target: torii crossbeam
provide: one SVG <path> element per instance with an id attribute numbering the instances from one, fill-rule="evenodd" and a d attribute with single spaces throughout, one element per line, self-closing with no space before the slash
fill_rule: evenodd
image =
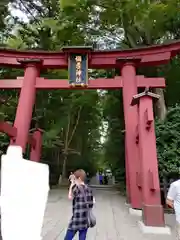
<path id="1" fill-rule="evenodd" d="M 101 78 L 93 79 L 88 81 L 88 85 L 83 87 L 80 87 L 80 89 L 114 89 L 118 89 L 123 87 L 122 77 L 116 76 L 118 77 L 112 78 Z M 71 89 L 72 87 L 66 79 L 65 80 L 61 79 L 61 80 L 52 79 L 50 80 L 39 77 L 36 78 L 35 88 L 43 90 L 44 89 Z M 165 79 L 163 78 L 147 78 L 143 76 L 136 76 L 137 80 L 137 87 L 144 87 L 161 88 L 165 88 Z M 12 79 L 0 80 L 0 88 L 3 89 L 19 89 L 22 87 L 24 78 L 19 77 L 16 79 Z M 73 88 L 75 89 L 79 89 L 79 88 Z"/>

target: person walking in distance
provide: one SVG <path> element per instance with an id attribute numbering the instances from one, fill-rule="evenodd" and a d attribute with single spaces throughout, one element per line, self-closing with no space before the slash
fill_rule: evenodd
<path id="1" fill-rule="evenodd" d="M 92 191 L 89 186 L 87 186 L 84 182 L 86 178 L 86 174 L 84 170 L 80 169 L 74 173 L 75 179 L 75 181 L 71 183 L 69 190 L 68 198 L 73 201 L 72 202 L 72 215 L 64 240 L 72 240 L 78 231 L 79 235 L 79 240 L 85 240 L 87 235 L 88 228 L 90 227 L 88 223 L 88 216 L 87 203 L 89 209 L 92 209 L 93 207 L 94 200 Z"/>
<path id="2" fill-rule="evenodd" d="M 103 185 L 103 177 L 102 173 L 99 173 L 99 184 L 102 185 Z"/>
<path id="3" fill-rule="evenodd" d="M 74 174 L 72 173 L 74 172 L 71 172 L 69 178 L 70 183 L 74 182 L 75 178 Z"/>
<path id="4" fill-rule="evenodd" d="M 176 221 L 177 225 L 177 239 L 180 240 L 180 179 L 176 181 L 175 181 L 172 183 L 171 183 L 167 196 L 166 203 L 167 205 L 175 210 Z"/>

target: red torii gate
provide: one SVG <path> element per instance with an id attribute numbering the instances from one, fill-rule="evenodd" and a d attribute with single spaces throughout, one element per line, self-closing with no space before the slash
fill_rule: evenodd
<path id="1" fill-rule="evenodd" d="M 125 126 L 126 164 L 126 174 L 127 190 L 131 207 L 137 209 L 142 208 L 143 212 L 143 221 L 146 226 L 164 226 L 164 217 L 160 199 L 160 191 L 156 150 L 156 143 L 154 129 L 154 121 L 152 107 L 152 98 L 160 97 L 147 91 L 138 95 L 138 87 L 150 88 L 165 88 L 165 80 L 162 78 L 148 78 L 136 75 L 136 68 L 142 66 L 152 66 L 166 63 L 180 51 L 180 42 L 175 42 L 170 44 L 153 46 L 146 48 L 133 49 L 121 51 L 122 50 L 106 51 L 94 51 L 89 47 L 68 47 L 58 52 L 36 51 L 18 51 L 14 50 L 0 49 L 0 65 L 17 68 L 24 68 L 24 77 L 13 80 L 0 80 L 0 88 L 5 89 L 21 89 L 14 126 L 9 126 L 9 129 L 1 127 L 0 130 L 8 133 L 11 138 L 11 144 L 15 144 L 21 146 L 25 151 L 26 143 L 35 141 L 32 151 L 31 160 L 39 161 L 40 157 L 41 141 L 41 132 L 37 130 L 34 134 L 33 141 L 30 141 L 29 132 L 33 108 L 35 102 L 36 90 L 41 89 L 67 89 L 71 88 L 76 89 L 116 89 L 123 88 L 123 95 Z M 99 78 L 94 80 L 88 80 L 87 72 L 88 68 L 100 69 L 119 68 L 122 74 L 112 79 Z M 70 76 L 71 84 L 66 80 L 49 80 L 40 77 L 40 69 L 67 69 L 69 65 Z M 82 69 L 77 68 L 78 62 L 82 62 Z M 76 73 L 80 70 L 80 76 Z"/>
<path id="2" fill-rule="evenodd" d="M 33 134 L 28 134 L 28 137 L 27 142 L 31 147 L 30 158 L 32 161 L 36 161 L 38 162 L 41 156 L 42 137 L 42 130 L 38 128 L 36 128 Z M 13 126 L 6 122 L 1 121 L 0 124 L 0 132 L 6 133 L 10 138 L 11 140 L 11 144 L 14 144 L 15 140 L 16 142 L 17 132 L 17 128 L 14 126 Z"/>

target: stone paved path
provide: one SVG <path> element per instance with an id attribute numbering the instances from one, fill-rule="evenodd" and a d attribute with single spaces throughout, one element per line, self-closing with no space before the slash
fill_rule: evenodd
<path id="1" fill-rule="evenodd" d="M 138 227 L 138 217 L 129 215 L 128 208 L 125 204 L 125 199 L 119 195 L 118 191 L 99 190 L 95 190 L 96 201 L 96 205 L 94 210 L 97 218 L 97 227 L 89 230 L 87 240 L 131 240 L 129 239 L 138 240 L 170 240 L 175 239 L 175 231 L 173 228 L 173 233 L 171 236 L 161 235 L 143 235 L 140 231 Z M 42 235 L 43 235 L 43 240 L 63 240 L 67 225 L 69 220 L 71 216 L 71 202 L 67 200 L 67 190 L 63 189 L 57 189 L 50 192 L 49 200 L 47 208 L 44 219 L 44 223 Z M 166 217 L 166 221 L 167 225 L 172 227 L 175 224 L 174 215 L 169 215 L 169 213 Z M 77 237 L 74 239 L 78 239 Z"/>

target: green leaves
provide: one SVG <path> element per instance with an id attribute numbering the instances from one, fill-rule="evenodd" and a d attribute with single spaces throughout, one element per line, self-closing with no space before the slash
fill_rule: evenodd
<path id="1" fill-rule="evenodd" d="M 104 101 L 103 108 L 104 121 L 106 122 L 108 127 L 106 131 L 106 140 L 104 144 L 104 158 L 102 159 L 105 165 L 112 170 L 114 175 L 118 181 L 122 181 L 122 177 L 124 179 L 125 168 L 124 163 L 125 165 L 124 146 L 124 135 L 122 131 L 124 128 L 124 123 L 123 119 L 124 119 L 123 113 L 122 102 L 122 95 L 121 91 L 117 90 L 118 91 L 108 91 L 105 95 Z"/>
<path id="2" fill-rule="evenodd" d="M 79 0 L 60 0 L 60 5 L 62 9 L 66 8 L 67 7 L 73 7 L 77 4 Z"/>
<path id="3" fill-rule="evenodd" d="M 74 7 L 76 8 L 77 7 L 78 9 L 78 4 L 80 6 L 88 1 L 86 0 L 58 0 L 60 1 L 60 5 L 62 9 Z"/>
<path id="4" fill-rule="evenodd" d="M 14 38 L 9 38 L 7 42 L 7 45 L 8 43 L 9 48 L 16 49 L 27 49 L 28 46 L 26 44 L 21 37 L 15 38 L 17 37 L 12 37 Z"/>
<path id="5" fill-rule="evenodd" d="M 175 107 L 169 109 L 166 117 L 165 122 L 161 122 L 157 121 L 156 128 L 157 145 L 158 153 L 160 176 L 168 176 L 172 173 L 179 173 L 180 163 L 180 134 L 179 130 L 180 126 L 180 106 L 176 105 Z"/>

